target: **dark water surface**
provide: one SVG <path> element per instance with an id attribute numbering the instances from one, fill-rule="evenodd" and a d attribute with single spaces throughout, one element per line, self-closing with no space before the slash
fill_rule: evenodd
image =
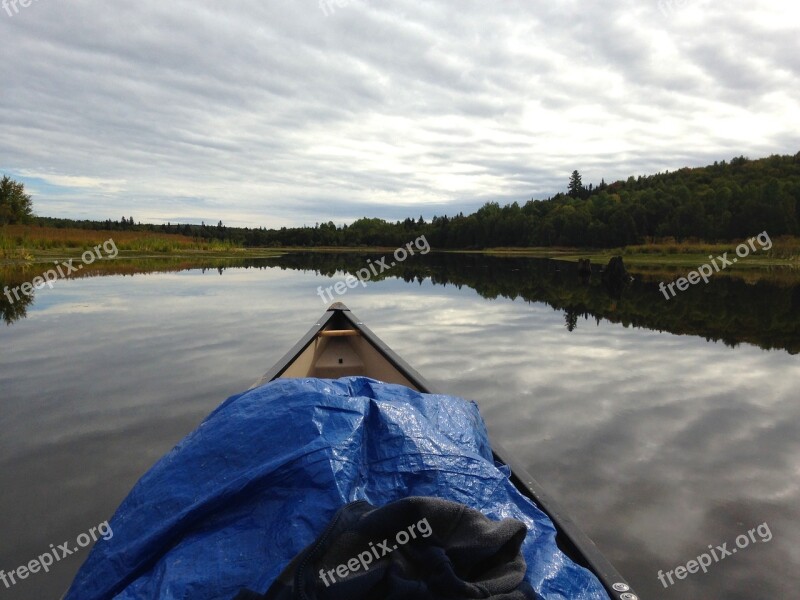
<path id="1" fill-rule="evenodd" d="M 597 274 L 583 283 L 570 265 L 549 261 L 432 254 L 396 267 L 387 277 L 338 296 L 396 351 L 442 390 L 478 401 L 493 436 L 520 458 L 645 598 L 755 599 L 800 597 L 800 294 L 798 286 L 719 278 L 666 302 L 652 282 L 640 281 L 624 288 L 601 284 Z M 231 268 L 80 278 L 40 291 L 23 315 L 0 305 L 11 325 L 0 325 L 0 567 L 7 572 L 76 537 L 108 519 L 136 480 L 225 398 L 248 387 L 295 343 L 326 307 L 316 290 L 343 278 L 342 270 L 363 268 L 365 258 L 354 255 L 292 255 Z M 58 599 L 89 552 L 86 548 L 9 588 L 0 582 L 0 599 Z M 761 525 L 748 546 L 665 589 L 656 577 L 719 545 L 736 548 L 736 538 Z"/>

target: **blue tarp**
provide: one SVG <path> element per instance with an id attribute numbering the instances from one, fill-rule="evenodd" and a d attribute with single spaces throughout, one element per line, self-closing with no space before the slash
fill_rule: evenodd
<path id="1" fill-rule="evenodd" d="M 609 598 L 593 574 L 573 563 L 555 547 L 553 523 L 510 484 L 507 468 L 498 468 L 493 461 L 486 428 L 475 404 L 451 396 L 421 394 L 401 386 L 385 384 L 361 376 L 337 380 L 283 379 L 230 398 L 138 481 L 111 521 L 112 539 L 98 542 L 78 574 L 65 600 L 146 599 L 173 600 L 229 599 L 244 587 L 264 593 L 290 560 L 317 537 L 340 506 L 360 498 L 378 506 L 409 496 L 436 496 L 468 505 L 494 519 L 517 518 L 529 528 L 523 548 L 528 567 L 526 578 L 544 598 L 573 600 Z"/>

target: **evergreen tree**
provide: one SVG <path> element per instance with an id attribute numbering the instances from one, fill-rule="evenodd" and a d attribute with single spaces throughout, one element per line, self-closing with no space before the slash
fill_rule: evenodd
<path id="1" fill-rule="evenodd" d="M 582 181 L 581 176 L 577 170 L 574 170 L 571 175 L 568 187 L 568 195 L 574 198 L 577 198 L 581 196 L 583 189 Z"/>

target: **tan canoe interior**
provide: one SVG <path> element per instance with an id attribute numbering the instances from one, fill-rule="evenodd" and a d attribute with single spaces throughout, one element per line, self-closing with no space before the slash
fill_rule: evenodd
<path id="1" fill-rule="evenodd" d="M 327 328 L 322 330 L 308 347 L 300 353 L 279 378 L 302 378 L 306 377 L 325 378 L 336 378 L 357 375 L 370 377 L 384 382 L 400 384 L 415 389 L 417 388 L 396 368 L 356 329 L 335 329 Z"/>

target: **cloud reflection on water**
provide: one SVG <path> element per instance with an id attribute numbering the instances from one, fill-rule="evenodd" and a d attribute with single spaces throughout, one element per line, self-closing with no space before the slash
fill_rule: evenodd
<path id="1" fill-rule="evenodd" d="M 800 491 L 800 411 L 795 395 L 800 366 L 797 356 L 745 346 L 734 348 L 690 336 L 678 336 L 582 318 L 572 333 L 565 328 L 563 313 L 543 304 L 504 299 L 486 300 L 470 289 L 388 279 L 351 292 L 344 300 L 376 333 L 442 390 L 478 401 L 493 436 L 518 456 L 646 598 L 791 597 L 797 588 Z M 107 517 L 138 476 L 227 396 L 247 387 L 305 332 L 322 310 L 315 286 L 331 281 L 310 272 L 231 269 L 223 274 L 193 272 L 129 278 L 107 277 L 65 283 L 23 321 L 1 332 L 0 373 L 2 393 L 0 475 L 8 487 L 0 498 L 5 542 L 0 550 L 0 565 L 13 565 Z M 775 535 L 770 544 L 760 544 L 664 591 L 655 577 L 658 569 L 670 569 L 766 520 Z M 49 577 L 31 581 L 9 598 L 54 597 L 78 566 L 74 561 Z"/>

